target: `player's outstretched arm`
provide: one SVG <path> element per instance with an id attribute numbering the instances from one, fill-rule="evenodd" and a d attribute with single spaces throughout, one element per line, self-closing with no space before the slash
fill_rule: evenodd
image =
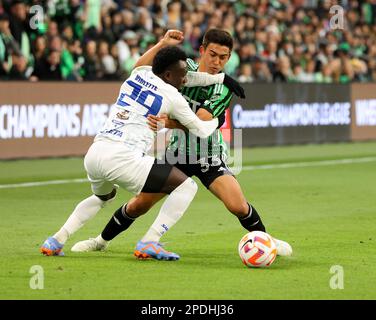
<path id="1" fill-rule="evenodd" d="M 233 93 L 243 99 L 245 98 L 245 94 L 244 90 L 238 81 L 237 81 L 231 77 L 224 73 L 220 73 L 215 75 L 209 74 L 205 72 L 201 72 L 187 71 L 187 81 L 185 85 L 186 87 L 209 86 L 217 83 L 226 85 L 227 88 Z"/>
<path id="2" fill-rule="evenodd" d="M 159 130 L 164 128 L 171 129 L 179 129 L 187 131 L 188 129 L 182 125 L 179 121 L 172 119 L 169 118 L 167 114 L 161 114 L 158 116 L 156 116 L 149 114 L 147 118 L 147 122 L 150 129 L 154 131 L 159 131 Z M 207 119 L 202 119 L 202 120 L 206 120 Z"/>
<path id="3" fill-rule="evenodd" d="M 152 65 L 153 60 L 155 56 L 158 52 L 161 49 L 167 46 L 176 45 L 180 44 L 183 41 L 184 37 L 183 32 L 182 32 L 178 30 L 168 30 L 162 39 L 155 45 L 147 51 L 140 57 L 136 63 L 134 68 L 135 68 L 146 65 Z"/>
<path id="4" fill-rule="evenodd" d="M 215 118 L 211 120 L 205 121 L 200 120 L 192 111 L 194 118 L 189 119 L 189 122 L 184 121 L 184 119 L 179 119 L 179 121 L 183 121 L 182 125 L 187 129 L 194 135 L 204 139 L 207 138 L 217 129 L 218 125 L 218 120 L 219 119 Z"/>
<path id="5" fill-rule="evenodd" d="M 147 118 L 147 122 L 150 129 L 154 131 L 159 131 L 159 130 L 164 128 L 169 129 L 180 129 L 185 131 L 189 130 L 178 121 L 173 119 L 170 119 L 167 114 L 161 114 L 158 116 L 153 115 L 149 114 Z M 205 109 L 200 108 L 196 113 L 196 115 L 200 120 L 204 121 L 208 121 L 213 119 L 213 115 Z M 218 117 L 218 128 L 222 126 L 223 125 L 223 121 L 221 121 L 225 119 L 220 120 L 220 117 Z"/>
<path id="6" fill-rule="evenodd" d="M 180 122 L 180 124 L 189 130 L 193 134 L 201 138 L 206 138 L 212 134 L 217 128 L 218 124 L 218 119 L 216 118 L 207 121 L 203 121 L 199 119 L 196 115 L 190 108 L 187 101 L 181 96 L 180 103 L 176 103 L 171 111 L 170 115 L 175 119 Z"/>
<path id="7" fill-rule="evenodd" d="M 201 138 L 206 138 L 210 136 L 218 126 L 218 120 L 219 119 L 215 118 L 211 120 L 204 121 L 200 120 L 190 109 L 187 111 L 191 111 L 193 118 L 191 115 L 184 119 L 182 118 L 179 120 L 184 122 L 184 125 L 177 120 L 169 119 L 165 122 L 167 120 L 162 117 L 155 116 L 151 115 L 148 115 L 147 121 L 150 129 L 154 131 L 158 131 L 163 128 L 175 129 L 176 128 L 186 131 L 190 131 L 193 134 Z"/>
<path id="8" fill-rule="evenodd" d="M 213 75 L 205 72 L 201 72 L 189 71 L 187 73 L 187 81 L 185 84 L 186 87 L 204 87 L 219 83 L 220 84 L 224 83 L 225 74 L 221 73 Z"/>

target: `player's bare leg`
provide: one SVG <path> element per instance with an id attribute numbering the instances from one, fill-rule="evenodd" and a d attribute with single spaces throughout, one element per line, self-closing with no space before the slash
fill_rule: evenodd
<path id="1" fill-rule="evenodd" d="M 239 218 L 243 218 L 247 216 L 249 210 L 247 202 L 243 194 L 240 186 L 237 180 L 233 176 L 229 175 L 224 175 L 219 177 L 218 177 L 210 184 L 209 189 L 214 195 L 222 201 L 228 210 Z"/>
<path id="2" fill-rule="evenodd" d="M 246 201 L 238 181 L 232 175 L 225 175 L 218 177 L 210 184 L 209 189 L 215 196 L 221 200 L 229 211 L 238 217 L 239 221 L 244 228 L 249 231 L 261 231 L 266 232 L 265 226 L 264 226 L 258 213 L 254 207 Z M 292 253 L 292 248 L 287 242 L 274 238 L 277 248 L 278 255 L 285 256 L 290 256 Z"/>
<path id="3" fill-rule="evenodd" d="M 129 200 L 127 204 L 127 213 L 131 216 L 137 216 L 141 214 L 143 214 L 147 212 L 158 202 L 164 197 L 167 195 L 163 193 L 143 193 L 143 192 Z"/>

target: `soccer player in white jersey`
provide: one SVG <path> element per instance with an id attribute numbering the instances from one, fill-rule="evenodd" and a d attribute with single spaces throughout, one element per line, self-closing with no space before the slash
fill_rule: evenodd
<path id="1" fill-rule="evenodd" d="M 93 194 L 79 203 L 65 223 L 58 232 L 44 242 L 39 251 L 46 255 L 63 255 L 62 248 L 70 236 L 80 228 L 102 208 L 116 196 L 116 187 L 119 186 L 135 194 L 144 193 L 158 193 L 169 194 L 161 208 L 160 213 L 169 218 L 158 232 L 164 233 L 175 224 L 183 214 L 196 194 L 197 186 L 194 181 L 178 169 L 167 163 L 163 164 L 157 163 L 155 158 L 146 154 L 154 142 L 155 133 L 148 127 L 147 116 L 165 113 L 176 119 L 196 135 L 204 138 L 209 136 L 218 126 L 218 119 L 202 121 L 193 113 L 185 99 L 178 91 L 187 81 L 194 85 L 222 82 L 224 76 L 214 76 L 204 73 L 187 73 L 186 54 L 176 46 L 170 46 L 159 51 L 154 60 L 152 66 L 143 66 L 136 68 L 122 86 L 116 103 L 112 106 L 107 120 L 102 130 L 96 136 L 84 159 L 84 164 Z M 139 215 L 130 215 L 123 204 L 114 214 L 109 224 L 109 229 L 123 231 L 129 227 Z M 144 244 L 144 253 L 146 258 L 148 247 L 153 253 L 158 252 L 157 259 L 173 260 L 178 259 L 177 255 L 166 250 L 156 240 Z"/>

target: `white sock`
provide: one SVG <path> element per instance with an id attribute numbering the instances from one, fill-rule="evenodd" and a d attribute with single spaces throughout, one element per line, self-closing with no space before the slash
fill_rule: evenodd
<path id="1" fill-rule="evenodd" d="M 154 241 L 158 242 L 163 234 L 165 233 L 181 218 L 193 199 L 196 193 L 198 188 L 196 183 L 190 178 L 188 178 L 171 193 L 164 202 L 156 219 L 145 235 L 141 241 L 143 242 Z"/>
<path id="2" fill-rule="evenodd" d="M 79 203 L 74 210 L 70 216 L 60 230 L 53 236 L 59 243 L 63 244 L 67 241 L 70 236 L 78 230 L 89 220 L 97 214 L 99 210 L 103 207 L 106 202 L 101 200 L 96 195 L 92 195 Z"/>
<path id="3" fill-rule="evenodd" d="M 99 242 L 99 244 L 104 246 L 105 245 L 109 242 L 111 241 L 107 241 L 102 238 L 101 234 L 99 235 L 95 238 L 95 239 L 98 244 Z"/>

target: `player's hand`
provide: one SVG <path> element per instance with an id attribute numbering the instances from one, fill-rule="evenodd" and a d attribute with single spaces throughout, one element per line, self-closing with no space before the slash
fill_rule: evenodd
<path id="1" fill-rule="evenodd" d="M 160 116 L 148 115 L 147 119 L 147 123 L 150 129 L 154 131 L 158 131 L 163 128 L 166 128 L 166 121 L 167 123 L 169 119 L 167 115 L 168 114 L 161 114 Z"/>
<path id="2" fill-rule="evenodd" d="M 148 115 L 147 119 L 147 123 L 150 129 L 154 131 L 158 131 L 163 128 L 172 129 L 178 128 L 178 122 L 175 120 L 169 118 L 167 114 L 160 114 L 160 116 Z"/>
<path id="3" fill-rule="evenodd" d="M 238 96 L 243 99 L 245 98 L 245 93 L 243 88 L 239 83 L 239 82 L 234 79 L 226 74 L 225 75 L 223 83 L 225 85 L 229 88 L 229 90 Z"/>
<path id="4" fill-rule="evenodd" d="M 163 42 L 166 46 L 173 45 L 177 45 L 181 43 L 184 39 L 184 36 L 182 31 L 178 30 L 168 30 L 164 36 L 162 40 Z"/>
<path id="5" fill-rule="evenodd" d="M 152 115 L 148 115 L 147 119 L 147 123 L 150 129 L 154 131 L 158 131 L 162 126 L 163 128 L 163 124 L 159 121 L 159 117 L 157 116 Z"/>

